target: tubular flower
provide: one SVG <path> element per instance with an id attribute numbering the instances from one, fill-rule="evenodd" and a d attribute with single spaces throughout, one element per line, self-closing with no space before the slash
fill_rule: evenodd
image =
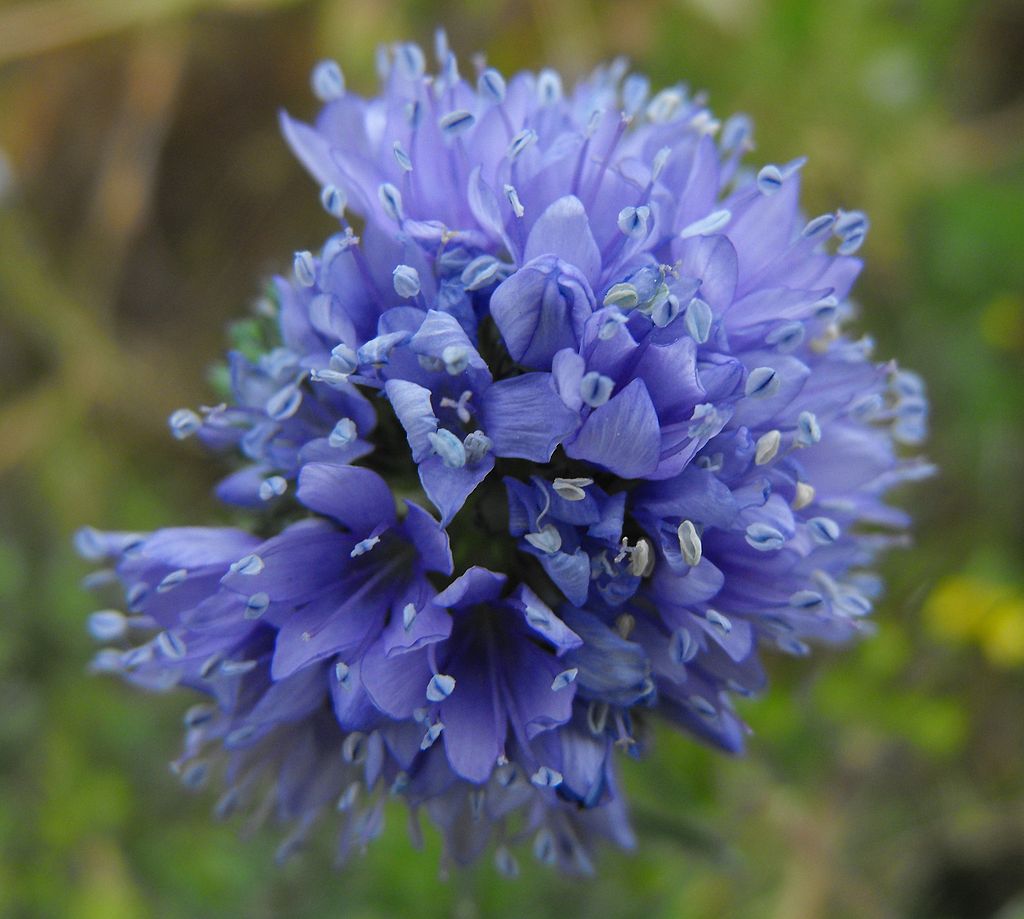
<path id="1" fill-rule="evenodd" d="M 762 649 L 804 656 L 815 642 L 839 643 L 864 633 L 880 583 L 869 571 L 879 552 L 900 541 L 909 517 L 884 502 L 890 488 L 932 471 L 901 449 L 924 438 L 927 403 L 919 377 L 871 359 L 871 341 L 846 334 L 867 218 L 853 210 L 807 218 L 798 207 L 802 160 L 750 169 L 740 161 L 752 148 L 749 121 L 740 115 L 721 124 L 681 85 L 651 95 L 647 81 L 615 61 L 567 93 L 553 70 L 505 77 L 481 64 L 468 81 L 442 39 L 434 76 L 414 44 L 381 50 L 382 94 L 369 100 L 349 93 L 336 63 L 318 64 L 312 82 L 324 105 L 312 126 L 282 115 L 284 136 L 315 179 L 336 231 L 317 253 L 297 252 L 290 277 L 275 280 L 262 348 L 231 354 L 225 404 L 171 415 L 172 432 L 239 455 L 239 466 L 217 489 L 220 499 L 264 512 L 258 536 L 231 528 L 179 528 L 143 535 L 80 531 L 81 553 L 115 565 L 96 585 L 120 581 L 127 611 L 102 610 L 89 620 L 95 636 L 109 643 L 94 665 L 151 690 L 187 686 L 208 698 L 187 713 L 185 748 L 175 767 L 189 786 L 216 775 L 225 788 L 217 813 L 274 811 L 290 827 L 280 855 L 292 853 L 331 804 L 341 813 L 340 860 L 380 833 L 384 799 L 399 797 L 441 831 L 447 857 L 462 865 L 491 850 L 501 871 L 517 872 L 517 845 L 568 871 L 590 871 L 596 840 L 634 844 L 617 774 L 618 750 L 639 757 L 658 719 L 732 753 L 742 750 L 746 730 L 731 700 L 763 689 Z"/>

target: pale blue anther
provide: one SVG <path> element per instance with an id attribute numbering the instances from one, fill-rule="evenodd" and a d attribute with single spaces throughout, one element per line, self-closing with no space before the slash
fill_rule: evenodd
<path id="1" fill-rule="evenodd" d="M 778 392 L 781 384 L 777 373 L 773 368 L 762 366 L 751 371 L 747 378 L 744 391 L 746 396 L 752 398 L 763 398 L 771 396 Z"/>
<path id="2" fill-rule="evenodd" d="M 230 748 L 241 745 L 253 738 L 257 729 L 252 725 L 245 725 L 234 730 L 227 734 L 224 740 L 225 746 Z"/>
<path id="3" fill-rule="evenodd" d="M 435 97 L 440 99 L 447 90 L 458 84 L 460 77 L 457 56 L 453 53 L 449 52 L 442 60 L 441 71 L 438 79 L 435 84 Z"/>
<path id="4" fill-rule="evenodd" d="M 438 703 L 443 701 L 451 695 L 456 685 L 455 678 L 447 674 L 434 674 L 428 683 L 426 690 L 426 696 L 427 700 L 433 703 Z"/>
<path id="5" fill-rule="evenodd" d="M 538 136 L 535 130 L 529 129 L 524 129 L 513 137 L 508 146 L 507 155 L 510 160 L 514 160 L 525 150 L 538 140 Z"/>
<path id="6" fill-rule="evenodd" d="M 745 540 L 752 547 L 760 551 L 775 551 L 782 548 L 785 543 L 785 536 L 776 528 L 761 522 L 757 522 L 747 526 L 745 533 Z"/>
<path id="7" fill-rule="evenodd" d="M 255 554 L 249 554 L 229 566 L 232 573 L 249 576 L 255 576 L 262 572 L 264 568 L 264 563 L 261 557 Z"/>
<path id="8" fill-rule="evenodd" d="M 789 604 L 794 607 L 800 609 L 810 609 L 818 607 L 824 603 L 824 599 L 821 594 L 816 591 L 806 590 L 800 590 L 791 595 L 789 599 Z"/>
<path id="9" fill-rule="evenodd" d="M 311 74 L 311 85 L 314 93 L 318 99 L 324 102 L 329 102 L 341 98 L 345 93 L 345 81 L 343 73 L 336 61 L 330 60 L 322 60 L 315 65 Z"/>
<path id="10" fill-rule="evenodd" d="M 311 382 L 325 384 L 335 389 L 345 389 L 348 383 L 348 374 L 328 368 L 329 369 L 314 369 L 310 370 L 310 377 Z"/>
<path id="11" fill-rule="evenodd" d="M 795 438 L 796 443 L 801 446 L 809 446 L 817 443 L 821 440 L 822 434 L 821 429 L 815 414 L 809 411 L 804 411 L 799 414 L 797 422 L 797 432 Z"/>
<path id="12" fill-rule="evenodd" d="M 465 371 L 468 366 L 470 355 L 470 350 L 468 346 L 461 344 L 452 344 L 447 346 L 442 350 L 441 359 L 444 364 L 446 372 L 452 376 L 457 376 Z"/>
<path id="13" fill-rule="evenodd" d="M 366 735 L 358 731 L 354 731 L 346 736 L 342 744 L 342 759 L 349 764 L 358 764 L 365 760 L 366 754 Z"/>
<path id="14" fill-rule="evenodd" d="M 402 197 L 400 191 L 391 183 L 385 182 L 380 185 L 378 189 L 378 199 L 387 215 L 393 220 L 398 223 L 403 222 L 403 210 Z"/>
<path id="15" fill-rule="evenodd" d="M 619 230 L 626 236 L 637 239 L 643 239 L 647 234 L 650 215 L 650 208 L 644 204 L 638 207 L 625 207 L 618 213 L 617 222 Z"/>
<path id="16" fill-rule="evenodd" d="M 400 168 L 405 172 L 411 172 L 413 168 L 412 162 L 408 154 L 398 140 L 393 143 L 393 151 L 395 159 Z"/>
<path id="17" fill-rule="evenodd" d="M 556 675 L 551 685 L 552 691 L 558 691 L 563 689 L 570 685 L 576 680 L 578 673 L 578 668 L 574 667 L 566 670 Z"/>
<path id="18" fill-rule="evenodd" d="M 281 389 L 269 398 L 265 405 L 265 410 L 268 417 L 275 421 L 283 421 L 295 415 L 301 404 L 303 396 L 298 386 L 294 384 L 290 384 Z"/>
<path id="19" fill-rule="evenodd" d="M 282 495 L 287 491 L 287 480 L 278 474 L 267 478 L 260 483 L 258 493 L 261 500 L 266 502 Z"/>
<path id="20" fill-rule="evenodd" d="M 761 194 L 767 196 L 775 194 L 782 186 L 784 177 L 781 171 L 776 165 L 768 164 L 759 171 L 756 177 L 756 186 Z"/>
<path id="21" fill-rule="evenodd" d="M 179 568 L 166 575 L 159 583 L 156 588 L 156 592 L 160 594 L 167 593 L 185 581 L 188 575 L 187 569 Z"/>
<path id="22" fill-rule="evenodd" d="M 518 862 L 506 846 L 502 845 L 495 850 L 494 859 L 495 867 L 501 875 L 507 878 L 513 879 L 519 877 L 519 866 Z"/>
<path id="23" fill-rule="evenodd" d="M 355 350 L 346 344 L 340 343 L 331 350 L 330 365 L 331 369 L 343 374 L 351 374 L 358 368 L 359 364 L 358 356 Z"/>
<path id="24" fill-rule="evenodd" d="M 421 741 L 420 750 L 427 750 L 434 744 L 444 730 L 444 726 L 442 722 L 438 721 L 430 725 L 426 731 Z"/>
<path id="25" fill-rule="evenodd" d="M 483 289 L 501 279 L 502 262 L 493 256 L 484 254 L 474 258 L 464 269 L 461 275 L 461 281 L 466 291 L 474 291 Z"/>
<path id="26" fill-rule="evenodd" d="M 183 723 L 186 728 L 191 729 L 200 727 L 213 721 L 217 711 L 214 706 L 202 703 L 192 705 L 183 716 Z"/>
<path id="27" fill-rule="evenodd" d="M 412 266 L 401 264 L 394 268 L 392 275 L 394 289 L 400 297 L 408 299 L 414 298 L 420 293 L 421 285 L 418 271 Z"/>
<path id="28" fill-rule="evenodd" d="M 560 550 L 562 543 L 561 535 L 557 527 L 550 523 L 544 525 L 536 532 L 525 533 L 524 538 L 531 546 L 551 556 Z"/>
<path id="29" fill-rule="evenodd" d="M 672 635 L 669 642 L 669 656 L 677 665 L 683 665 L 690 662 L 696 657 L 700 646 L 687 629 L 677 629 Z"/>
<path id="30" fill-rule="evenodd" d="M 506 93 L 506 83 L 502 75 L 493 68 L 486 68 L 480 75 L 478 79 L 478 92 L 483 99 L 493 104 L 500 104 L 504 101 Z"/>
<path id="31" fill-rule="evenodd" d="M 694 297 L 687 306 L 684 318 L 684 325 L 689 335 L 699 344 L 703 344 L 708 341 L 714 317 L 710 306 L 702 299 L 698 297 Z"/>
<path id="32" fill-rule="evenodd" d="M 467 464 L 474 465 L 486 456 L 491 451 L 493 444 L 490 438 L 482 431 L 477 430 L 469 433 L 464 440 L 463 444 L 465 451 Z"/>
<path id="33" fill-rule="evenodd" d="M 732 622 L 725 616 L 716 610 L 710 608 L 705 611 L 705 619 L 714 626 L 723 634 L 729 634 L 732 630 Z"/>
<path id="34" fill-rule="evenodd" d="M 329 184 L 322 187 L 320 198 L 322 206 L 327 213 L 337 218 L 342 217 L 347 206 L 347 199 L 343 191 L 333 184 Z"/>
<path id="35" fill-rule="evenodd" d="M 126 634 L 128 627 L 127 619 L 120 611 L 107 609 L 94 612 L 88 618 L 87 629 L 93 639 L 102 642 L 116 641 Z"/>
<path id="36" fill-rule="evenodd" d="M 351 667 L 345 662 L 339 661 L 335 663 L 334 672 L 335 678 L 338 683 L 344 686 L 351 682 Z"/>
<path id="37" fill-rule="evenodd" d="M 402 613 L 403 628 L 407 631 L 411 628 L 415 620 L 417 613 L 415 605 L 411 603 L 407 603 L 404 607 Z"/>
<path id="38" fill-rule="evenodd" d="M 396 65 L 400 68 L 403 75 L 410 80 L 417 80 L 424 75 L 426 68 L 426 61 L 422 49 L 414 43 L 402 43 L 396 51 Z"/>
<path id="39" fill-rule="evenodd" d="M 465 466 L 467 461 L 465 448 L 462 442 L 457 436 L 447 429 L 441 429 L 428 435 L 429 441 L 434 450 L 441 458 L 445 466 L 452 468 L 461 468 Z"/>
<path id="40" fill-rule="evenodd" d="M 558 771 L 548 766 L 540 766 L 537 770 L 531 777 L 531 783 L 540 788 L 555 788 L 562 784 L 563 780 L 563 775 Z"/>
<path id="41" fill-rule="evenodd" d="M 651 181 L 656 182 L 659 178 L 673 151 L 671 147 L 666 146 L 659 149 L 652 161 L 652 172 Z"/>
<path id="42" fill-rule="evenodd" d="M 398 345 L 408 339 L 409 335 L 408 331 L 397 331 L 380 335 L 364 343 L 357 352 L 357 357 L 360 364 L 368 364 L 381 366 L 387 364 L 392 350 Z"/>
<path id="43" fill-rule="evenodd" d="M 262 591 L 253 594 L 247 598 L 244 614 L 244 618 L 251 620 L 259 619 L 266 611 L 269 607 L 271 601 L 268 593 Z"/>
<path id="44" fill-rule="evenodd" d="M 651 319 L 657 327 L 664 328 L 671 324 L 683 311 L 683 307 L 678 297 L 671 293 L 657 301 L 651 312 Z"/>
<path id="45" fill-rule="evenodd" d="M 860 211 L 839 211 L 833 230 L 834 234 L 842 240 L 837 248 L 837 252 L 842 255 L 850 255 L 857 251 L 863 242 L 869 227 L 868 218 Z"/>
<path id="46" fill-rule="evenodd" d="M 714 720 L 717 716 L 717 710 L 712 703 L 702 696 L 695 694 L 688 697 L 688 701 L 691 706 L 699 715 L 708 720 Z"/>
<path id="47" fill-rule="evenodd" d="M 533 843 L 532 850 L 535 858 L 541 863 L 549 866 L 555 864 L 557 860 L 557 854 L 554 836 L 548 828 L 542 828 L 536 835 Z"/>
<path id="48" fill-rule="evenodd" d="M 417 355 L 417 361 L 421 368 L 430 372 L 442 372 L 444 369 L 444 362 L 439 358 L 429 355 Z"/>
<path id="49" fill-rule="evenodd" d="M 224 676 L 244 676 L 248 673 L 252 673 L 259 665 L 259 661 L 221 661 L 219 669 Z"/>
<path id="50" fill-rule="evenodd" d="M 626 316 L 621 313 L 614 313 L 605 317 L 599 329 L 598 334 L 599 339 L 605 341 L 612 339 L 618 332 L 621 327 L 626 324 L 628 320 Z"/>
<path id="51" fill-rule="evenodd" d="M 340 812 L 346 812 L 350 810 L 357 800 L 360 789 L 360 783 L 357 781 L 353 781 L 347 787 L 344 792 L 340 795 L 335 808 Z"/>
<path id="52" fill-rule="evenodd" d="M 537 91 L 538 99 L 541 105 L 549 105 L 561 100 L 563 92 L 561 75 L 554 70 L 545 68 L 537 76 Z"/>
<path id="53" fill-rule="evenodd" d="M 838 592 L 834 600 L 834 608 L 847 615 L 855 617 L 862 617 L 870 614 L 873 607 L 870 599 L 860 592 L 852 588 L 846 587 Z"/>
<path id="54" fill-rule="evenodd" d="M 191 409 L 181 408 L 171 413 L 168 419 L 168 424 L 173 436 L 179 440 L 184 440 L 196 433 L 202 427 L 202 420 L 198 414 Z"/>
<path id="55" fill-rule="evenodd" d="M 824 214 L 810 220 L 803 229 L 801 235 L 807 239 L 815 239 L 820 238 L 828 234 L 832 229 L 836 221 L 835 215 L 831 214 Z"/>
<path id="56" fill-rule="evenodd" d="M 679 235 L 681 239 L 713 234 L 725 227 L 731 219 L 731 212 L 727 209 L 719 209 L 699 220 L 695 221 L 684 228 Z"/>
<path id="57" fill-rule="evenodd" d="M 170 631 L 162 631 L 156 637 L 156 644 L 162 655 L 166 658 L 172 660 L 178 660 L 184 657 L 188 651 L 184 641 L 177 633 Z"/>
<path id="58" fill-rule="evenodd" d="M 126 593 L 125 599 L 127 608 L 131 612 L 141 612 L 145 602 L 149 595 L 150 589 L 149 584 L 140 581 L 134 584 Z"/>
<path id="59" fill-rule="evenodd" d="M 465 110 L 457 110 L 446 114 L 439 119 L 438 125 L 443 134 L 449 138 L 457 136 L 470 128 L 474 125 L 476 119 L 471 113 Z"/>
<path id="60" fill-rule="evenodd" d="M 849 409 L 849 415 L 856 420 L 862 422 L 868 422 L 876 418 L 882 410 L 884 406 L 884 397 L 879 393 L 870 393 L 855 400 Z"/>
<path id="61" fill-rule="evenodd" d="M 766 344 L 774 347 L 781 353 L 788 353 L 796 349 L 803 342 L 806 332 L 802 323 L 794 321 L 778 326 L 770 331 L 765 338 Z"/>
<path id="62" fill-rule="evenodd" d="M 839 309 L 839 298 L 829 293 L 828 295 L 823 297 L 814 304 L 814 319 L 830 319 L 834 317 Z"/>
<path id="63" fill-rule="evenodd" d="M 840 527 L 835 521 L 830 518 L 824 517 L 815 517 L 808 520 L 808 527 L 812 538 L 818 545 L 830 545 L 840 538 L 841 532 Z"/>
<path id="64" fill-rule="evenodd" d="M 328 437 L 328 445 L 334 448 L 341 448 L 346 446 L 353 442 L 356 438 L 358 433 L 356 423 L 351 419 L 346 417 L 339 420 L 335 425 Z"/>
<path id="65" fill-rule="evenodd" d="M 688 432 L 689 437 L 700 440 L 704 440 L 716 433 L 721 423 L 721 417 L 714 405 L 710 403 L 703 403 L 695 406 L 690 421 Z"/>
<path id="66" fill-rule="evenodd" d="M 350 558 L 356 558 L 365 554 L 373 549 L 381 540 L 379 536 L 372 536 L 358 542 L 350 552 Z"/>
<path id="67" fill-rule="evenodd" d="M 752 122 L 748 116 L 741 114 L 736 114 L 727 119 L 721 128 L 720 141 L 722 149 L 726 151 L 734 151 L 742 145 L 748 146 L 752 135 Z"/>
<path id="68" fill-rule="evenodd" d="M 891 381 L 891 386 L 898 395 L 903 396 L 910 396 L 923 397 L 925 394 L 925 386 L 921 376 L 911 371 L 901 370 L 895 373 Z"/>
<path id="69" fill-rule="evenodd" d="M 687 99 L 686 93 L 679 87 L 669 87 L 658 92 L 651 100 L 647 106 L 646 111 L 647 118 L 654 123 L 665 123 L 669 121 L 685 106 Z"/>
<path id="70" fill-rule="evenodd" d="M 776 638 L 776 646 L 784 652 L 795 656 L 804 657 L 808 656 L 811 650 L 809 645 L 805 642 L 791 636 L 780 636 Z"/>
<path id="71" fill-rule="evenodd" d="M 527 603 L 525 610 L 526 619 L 529 624 L 535 627 L 542 628 L 546 628 L 550 626 L 550 616 L 547 610 L 531 605 Z"/>
<path id="72" fill-rule="evenodd" d="M 580 382 L 580 396 L 587 405 L 596 408 L 608 402 L 614 389 L 614 380 L 596 371 L 590 371 L 583 376 Z"/>
<path id="73" fill-rule="evenodd" d="M 443 64 L 451 53 L 447 32 L 443 27 L 437 27 L 434 33 L 434 48 L 435 58 L 439 64 Z"/>
<path id="74" fill-rule="evenodd" d="M 299 284 L 305 287 L 313 287 L 316 282 L 316 266 L 314 256 L 307 250 L 295 252 L 293 262 L 293 269 L 296 280 Z"/>
<path id="75" fill-rule="evenodd" d="M 649 80 L 641 74 L 630 74 L 624 81 L 622 88 L 623 109 L 626 114 L 632 116 L 641 110 L 645 104 L 650 90 Z"/>
<path id="76" fill-rule="evenodd" d="M 525 212 L 524 207 L 514 186 L 509 184 L 505 184 L 503 189 L 507 199 L 514 213 L 517 218 L 522 218 Z"/>
<path id="77" fill-rule="evenodd" d="M 209 774 L 209 764 L 205 762 L 193 762 L 182 773 L 181 778 L 183 785 L 189 789 L 196 790 L 202 787 L 205 783 Z"/>
<path id="78" fill-rule="evenodd" d="M 620 282 L 613 285 L 606 294 L 603 300 L 603 305 L 609 307 L 613 306 L 623 310 L 630 310 L 636 307 L 640 302 L 640 295 L 636 286 L 627 282 Z"/>

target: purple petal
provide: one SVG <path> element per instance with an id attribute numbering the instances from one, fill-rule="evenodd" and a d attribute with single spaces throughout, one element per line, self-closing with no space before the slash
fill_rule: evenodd
<path id="1" fill-rule="evenodd" d="M 654 471 L 658 464 L 661 452 L 661 438 L 658 418 L 646 387 L 641 380 L 634 380 L 606 403 L 592 412 L 575 438 L 565 445 L 566 453 L 571 457 L 596 463 L 625 478 L 640 478 Z"/>

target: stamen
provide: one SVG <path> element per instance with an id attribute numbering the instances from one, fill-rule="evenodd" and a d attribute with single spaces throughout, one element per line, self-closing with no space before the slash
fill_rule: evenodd
<path id="1" fill-rule="evenodd" d="M 316 265 L 312 253 L 307 250 L 295 252 L 293 262 L 293 271 L 297 282 L 304 287 L 313 287 L 316 282 Z"/>
<path id="2" fill-rule="evenodd" d="M 755 452 L 755 465 L 760 466 L 768 464 L 776 457 L 781 444 L 781 431 L 774 429 L 767 432 L 759 437 L 756 443 Z"/>
<path id="3" fill-rule="evenodd" d="M 269 607 L 271 601 L 268 593 L 264 592 L 259 592 L 250 596 L 247 600 L 243 618 L 250 620 L 254 620 L 260 618 L 266 611 Z"/>
<path id="4" fill-rule="evenodd" d="M 702 541 L 693 522 L 688 519 L 683 519 L 677 529 L 677 535 L 682 556 L 687 565 L 694 567 L 699 564 L 702 556 Z"/>
<path id="5" fill-rule="evenodd" d="M 259 487 L 259 496 L 262 501 L 266 502 L 284 494 L 287 490 L 288 484 L 286 479 L 279 475 L 275 475 L 264 480 Z"/>
<path id="6" fill-rule="evenodd" d="M 513 185 L 505 184 L 503 190 L 516 217 L 521 218 L 524 216 L 525 210 L 522 204 L 517 191 Z"/>
<path id="7" fill-rule="evenodd" d="M 820 545 L 830 545 L 836 541 L 841 534 L 840 526 L 831 518 L 823 517 L 815 517 L 808 520 L 808 524 L 813 540 Z"/>
<path id="8" fill-rule="evenodd" d="M 548 766 L 540 766 L 536 772 L 531 777 L 531 783 L 540 788 L 555 788 L 562 784 L 563 780 L 562 774 L 558 771 Z"/>
<path id="9" fill-rule="evenodd" d="M 584 375 L 580 382 L 580 394 L 583 401 L 591 407 L 596 408 L 608 402 L 610 398 L 615 385 L 612 379 L 595 371 L 591 371 Z"/>
<path id="10" fill-rule="evenodd" d="M 88 619 L 88 631 L 92 638 L 101 642 L 115 641 L 121 638 L 126 634 L 128 627 L 127 618 L 119 611 L 110 609 L 93 612 Z"/>
<path id="11" fill-rule="evenodd" d="M 774 194 L 782 187 L 783 179 L 783 174 L 777 166 L 769 164 L 763 167 L 758 173 L 756 179 L 756 184 L 759 191 L 762 195 L 769 196 Z"/>
<path id="12" fill-rule="evenodd" d="M 446 674 L 435 674 L 430 680 L 426 689 L 426 697 L 428 701 L 435 703 L 442 702 L 450 696 L 456 685 L 456 681 L 454 677 Z"/>
<path id="13" fill-rule="evenodd" d="M 533 532 L 525 534 L 524 538 L 532 546 L 549 555 L 558 552 L 562 544 L 561 536 L 557 528 L 552 524 L 546 524 L 541 528 L 539 532 Z"/>
<path id="14" fill-rule="evenodd" d="M 795 443 L 799 446 L 809 446 L 818 443 L 821 439 L 822 433 L 816 417 L 814 413 L 807 411 L 802 411 L 798 417 L 797 432 L 795 439 Z"/>
<path id="15" fill-rule="evenodd" d="M 393 144 L 393 153 L 396 161 L 402 170 L 407 173 L 413 171 L 413 166 L 409 156 L 402 146 L 400 142 L 396 140 Z"/>
<path id="16" fill-rule="evenodd" d="M 778 392 L 780 385 L 779 377 L 773 368 L 761 366 L 752 370 L 748 376 L 745 386 L 745 396 L 753 398 L 763 398 L 771 396 Z"/>
<path id="17" fill-rule="evenodd" d="M 574 682 L 578 674 L 578 668 L 574 667 L 557 674 L 551 685 L 552 691 L 558 691 L 568 686 Z"/>
<path id="18" fill-rule="evenodd" d="M 816 492 L 814 487 L 808 483 L 802 482 L 796 482 L 795 494 L 790 506 L 795 510 L 799 510 L 811 504 L 814 500 Z"/>
<path id="19" fill-rule="evenodd" d="M 190 409 L 182 408 L 173 412 L 168 419 L 169 426 L 174 437 L 179 440 L 184 440 L 196 433 L 202 427 L 202 420 L 198 414 Z"/>
<path id="20" fill-rule="evenodd" d="M 760 551 L 774 551 L 782 548 L 785 543 L 785 536 L 779 531 L 770 525 L 758 522 L 750 525 L 746 528 L 745 535 L 746 542 L 754 548 Z"/>
<path id="21" fill-rule="evenodd" d="M 686 308 L 684 323 L 688 333 L 699 344 L 703 344 L 708 341 L 713 320 L 713 314 L 710 306 L 702 298 L 694 297 Z"/>
<path id="22" fill-rule="evenodd" d="M 357 436 L 357 428 L 355 422 L 349 418 L 342 418 L 336 424 L 328 438 L 329 445 L 334 448 L 342 448 L 353 442 Z"/>
<path id="23" fill-rule="evenodd" d="M 731 212 L 725 208 L 713 212 L 705 217 L 690 224 L 681 231 L 679 236 L 683 239 L 704 235 L 712 235 L 727 225 L 731 219 Z"/>
<path id="24" fill-rule="evenodd" d="M 580 501 L 585 499 L 586 495 L 584 489 L 593 483 L 593 479 L 589 478 L 556 478 L 553 483 L 553 489 L 562 499 L 570 501 Z"/>
<path id="25" fill-rule="evenodd" d="M 408 299 L 414 298 L 419 294 L 421 287 L 420 277 L 416 269 L 408 265 L 400 264 L 393 271 L 393 285 L 396 292 L 400 297 Z"/>
<path id="26" fill-rule="evenodd" d="M 249 554 L 234 563 L 230 567 L 230 571 L 233 573 L 250 576 L 257 575 L 264 570 L 264 562 L 257 554 Z"/>
<path id="27" fill-rule="evenodd" d="M 316 97 L 323 102 L 329 102 L 341 98 L 345 93 L 345 81 L 343 73 L 337 62 L 330 60 L 324 60 L 317 63 L 311 73 L 311 86 Z"/>
<path id="28" fill-rule="evenodd" d="M 442 458 L 444 465 L 450 468 L 461 468 L 465 466 L 467 458 L 465 448 L 461 440 L 448 429 L 440 429 L 439 431 L 428 434 L 429 441 L 437 454 Z"/>
<path id="29" fill-rule="evenodd" d="M 347 204 L 347 199 L 345 193 L 340 189 L 332 184 L 328 184 L 322 188 L 320 199 L 322 206 L 327 213 L 337 218 L 343 217 Z"/>

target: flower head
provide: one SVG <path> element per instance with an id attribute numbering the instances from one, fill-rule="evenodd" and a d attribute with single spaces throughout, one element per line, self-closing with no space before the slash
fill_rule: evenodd
<path id="1" fill-rule="evenodd" d="M 321 187 L 321 202 L 340 227 L 318 253 L 297 252 L 290 279 L 275 282 L 276 329 L 266 349 L 230 357 L 230 401 L 214 408 L 172 415 L 172 430 L 239 453 L 244 463 L 217 490 L 223 500 L 267 510 L 260 537 L 233 528 L 176 528 L 144 536 L 83 531 L 78 546 L 90 558 L 113 560 L 129 613 L 102 611 L 91 619 L 95 635 L 121 645 L 101 652 L 96 665 L 152 690 L 184 685 L 208 695 L 209 704 L 190 710 L 179 772 L 192 785 L 219 769 L 227 790 L 217 809 L 225 814 L 270 791 L 291 828 L 281 855 L 297 847 L 331 801 L 343 815 L 339 858 L 379 833 L 385 796 L 400 797 L 440 828 L 449 858 L 465 864 L 493 845 L 498 868 L 516 873 L 515 844 L 529 837 L 536 858 L 575 871 L 589 870 L 595 839 L 633 844 L 616 774 L 617 751 L 642 754 L 646 723 L 659 719 L 732 753 L 742 749 L 745 730 L 730 700 L 763 689 L 762 650 L 806 655 L 814 641 L 841 642 L 864 632 L 880 584 L 866 570 L 908 520 L 883 502 L 890 487 L 931 470 L 899 449 L 923 439 L 927 403 L 918 377 L 871 360 L 871 344 L 845 334 L 867 219 L 855 210 L 808 218 L 799 210 L 800 160 L 750 171 L 740 163 L 752 146 L 746 118 L 717 122 L 700 99 L 675 86 L 651 96 L 647 82 L 616 61 L 568 93 L 552 70 L 506 78 L 482 64 L 469 82 L 446 50 L 433 76 L 417 46 L 399 45 L 382 52 L 383 94 L 368 100 L 349 93 L 337 64 L 318 64 L 312 82 L 324 106 L 313 126 L 282 116 L 285 137 Z"/>

